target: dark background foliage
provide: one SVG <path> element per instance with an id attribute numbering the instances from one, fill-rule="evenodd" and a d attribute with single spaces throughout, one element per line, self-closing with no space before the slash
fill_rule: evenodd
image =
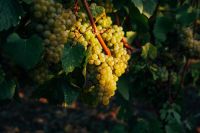
<path id="1" fill-rule="evenodd" d="M 200 20 L 199 16 L 200 10 L 200 0 L 114 0 L 106 1 L 92 0 L 88 3 L 94 2 L 105 7 L 108 2 L 113 5 L 113 11 L 108 13 L 112 18 L 114 23 L 122 26 L 126 34 L 128 43 L 138 50 L 133 53 L 127 72 L 119 79 L 117 92 L 109 106 L 117 111 L 116 118 L 124 123 L 113 123 L 112 128 L 107 132 L 116 133 L 121 133 L 125 132 L 136 133 L 199 133 L 200 123 L 200 95 L 200 60 L 199 56 L 189 56 L 190 50 L 183 47 L 181 37 L 182 31 L 180 29 L 190 27 L 196 33 L 200 36 Z M 25 89 L 30 99 L 47 98 L 50 104 L 58 104 L 65 103 L 70 104 L 74 102 L 81 103 L 80 92 L 85 80 L 81 70 L 84 68 L 84 62 L 82 62 L 86 55 L 82 47 L 71 47 L 69 46 L 64 49 L 64 55 L 62 59 L 62 63 L 52 67 L 52 79 L 40 87 L 30 81 L 28 74 L 41 60 L 43 51 L 42 39 L 33 32 L 32 27 L 29 23 L 30 17 L 30 4 L 33 0 L 0 0 L 0 95 L 1 104 L 9 103 L 11 99 L 15 101 L 20 99 L 19 92 Z M 74 1 L 56 0 L 65 6 L 73 9 L 74 5 Z M 58 70 L 64 66 L 64 70 L 68 75 L 61 73 Z M 84 98 L 88 101 L 92 101 L 93 96 Z M 97 110 L 105 110 L 106 107 L 96 107 Z M 99 129 L 99 133 L 105 129 Z M 84 10 L 82 6 L 80 10 Z M 84 107 L 83 110 L 88 110 Z M 197 39 L 200 39 L 198 35 Z"/>

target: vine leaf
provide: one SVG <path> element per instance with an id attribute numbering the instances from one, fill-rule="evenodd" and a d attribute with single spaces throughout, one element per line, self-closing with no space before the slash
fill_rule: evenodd
<path id="1" fill-rule="evenodd" d="M 141 56 L 145 59 L 150 58 L 151 59 L 155 59 L 157 56 L 157 48 L 153 45 L 150 43 L 145 44 L 142 48 L 142 52 Z"/>
<path id="2" fill-rule="evenodd" d="M 66 75 L 61 75 L 61 76 L 53 78 L 42 85 L 35 90 L 34 91 L 32 95 L 32 97 L 36 98 L 40 98 L 42 97 L 47 98 L 50 103 L 61 103 L 65 102 L 68 106 L 69 105 L 77 99 L 79 95 L 79 91 L 69 83 L 66 77 Z"/>
<path id="3" fill-rule="evenodd" d="M 23 11 L 21 6 L 20 5 L 17 0 L 0 0 L 0 17 L 1 15 L 0 20 L 0 31 L 6 30 L 13 26 L 15 26 L 19 23 L 20 19 L 20 15 L 21 16 L 23 15 Z"/>
<path id="4" fill-rule="evenodd" d="M 76 68 L 74 67 L 79 67 L 81 64 L 85 56 L 85 51 L 84 46 L 83 46 L 79 44 L 78 44 L 74 46 L 70 46 L 70 45 L 68 42 L 65 46 L 63 53 L 62 60 L 61 58 L 63 68 L 66 73 L 67 74 L 71 72 Z"/>
<path id="5" fill-rule="evenodd" d="M 143 13 L 147 18 L 150 18 L 153 14 L 156 8 L 156 6 L 157 4 L 155 0 L 143 0 L 143 4 L 144 8 Z"/>
<path id="6" fill-rule="evenodd" d="M 129 96 L 130 98 L 129 94 L 130 84 L 126 77 L 124 75 L 123 78 L 122 76 L 118 82 L 118 87 L 117 87 L 119 92 L 125 100 L 129 100 Z"/>
<path id="7" fill-rule="evenodd" d="M 149 29 L 149 24 L 148 19 L 145 15 L 141 14 L 137 8 L 138 7 L 136 7 L 133 5 L 131 5 L 130 10 L 130 12 L 134 12 L 134 14 L 132 13 L 130 14 L 131 24 L 134 25 L 136 24 L 137 26 L 137 30 L 136 28 L 137 32 L 147 32 Z"/>
<path id="8" fill-rule="evenodd" d="M 64 89 L 63 87 L 64 91 L 63 89 L 64 93 L 64 102 L 66 102 L 69 106 L 71 104 L 78 98 L 79 94 L 78 92 L 73 89 L 73 88 L 68 85 L 68 87 L 67 85 Z"/>
<path id="9" fill-rule="evenodd" d="M 127 31 L 126 34 L 126 36 L 128 44 L 132 44 L 132 43 L 134 40 L 137 34 L 136 32 L 132 31 Z"/>
<path id="10" fill-rule="evenodd" d="M 154 37 L 155 35 L 157 41 L 160 42 L 164 42 L 166 40 L 166 36 L 169 31 L 173 28 L 173 24 L 172 20 L 166 17 L 162 16 L 158 17 L 157 16 L 156 22 L 154 26 L 154 31 L 153 29 Z"/>
<path id="11" fill-rule="evenodd" d="M 85 56 L 85 60 L 83 65 L 83 69 L 82 73 L 85 79 L 86 82 L 87 67 L 87 64 L 90 56 L 91 54 L 91 47 L 89 47 L 86 52 Z"/>
<path id="12" fill-rule="evenodd" d="M 177 7 L 176 13 L 177 11 L 176 16 L 176 18 L 177 22 L 183 25 L 184 26 L 188 26 L 192 24 L 195 20 L 198 15 L 198 10 L 196 13 L 195 10 L 188 10 L 188 9 L 190 5 L 185 5 L 183 6 L 182 6 L 178 8 Z"/>
<path id="13" fill-rule="evenodd" d="M 148 18 L 149 18 L 153 15 L 154 11 L 156 8 L 157 3 L 156 2 L 155 0 L 132 0 L 132 1 L 139 11 L 140 13 L 144 15 Z"/>
<path id="14" fill-rule="evenodd" d="M 95 4 L 91 4 L 90 9 L 93 17 L 97 20 L 103 16 L 105 15 L 105 11 L 104 7 L 98 6 Z"/>
<path id="15" fill-rule="evenodd" d="M 142 0 L 132 0 L 132 1 L 134 4 L 138 9 L 141 14 L 142 14 L 143 10 L 143 4 Z"/>
<path id="16" fill-rule="evenodd" d="M 30 69 L 34 67 L 39 61 L 41 58 L 41 54 L 42 56 L 43 50 L 42 39 L 35 35 L 31 37 L 28 39 L 21 39 L 18 34 L 14 33 L 7 38 L 7 42 L 3 47 L 5 54 L 9 56 L 11 59 L 13 61 L 17 64 L 26 69 Z"/>
<path id="17" fill-rule="evenodd" d="M 166 133 L 178 133 L 183 132 L 182 129 L 183 131 L 183 127 L 174 120 L 172 120 L 172 122 L 167 124 L 165 127 L 165 129 Z"/>
<path id="18" fill-rule="evenodd" d="M 4 82 L 0 84 L 0 100 L 3 100 L 10 99 L 14 96 L 16 85 L 14 82 L 15 81 L 4 81 Z"/>

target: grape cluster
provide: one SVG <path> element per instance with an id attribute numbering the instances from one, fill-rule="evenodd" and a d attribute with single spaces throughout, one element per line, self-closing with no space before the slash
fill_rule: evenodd
<path id="1" fill-rule="evenodd" d="M 98 30 L 101 34 L 103 39 L 112 53 L 112 56 L 106 55 L 94 33 L 93 34 L 93 30 L 88 21 L 83 21 L 83 19 L 79 19 L 71 29 L 69 33 L 69 38 L 73 40 L 74 41 L 76 41 L 84 46 L 86 50 L 89 50 L 88 65 L 89 63 L 88 68 L 92 68 L 94 70 L 88 70 L 90 71 L 88 77 L 88 79 L 93 80 L 95 84 L 95 88 L 97 88 L 97 95 L 99 100 L 105 105 L 109 104 L 109 100 L 115 93 L 116 88 L 117 90 L 117 83 L 118 79 L 125 71 L 127 67 L 128 61 L 130 59 L 130 55 L 128 54 L 121 41 L 124 35 L 123 28 L 116 25 L 112 25 L 112 22 L 110 17 L 104 17 L 100 19 L 99 19 L 96 25 Z"/>
<path id="2" fill-rule="evenodd" d="M 42 36 L 44 38 L 45 54 L 47 61 L 54 63 L 58 63 L 60 60 L 62 53 L 62 51 L 67 40 L 68 34 L 68 29 L 73 25 L 76 20 L 76 17 L 71 10 L 64 9 L 61 4 L 54 2 L 50 0 L 35 0 L 34 3 L 33 7 L 33 11 L 34 17 L 37 23 L 36 29 Z"/>
<path id="3" fill-rule="evenodd" d="M 112 13 L 113 11 L 113 2 L 112 4 L 111 0 L 106 0 L 106 2 L 104 6 L 105 8 L 106 13 Z"/>
<path id="4" fill-rule="evenodd" d="M 181 37 L 182 39 L 182 41 L 185 47 L 189 50 L 188 53 L 189 51 L 189 56 L 196 57 L 200 57 L 200 40 L 196 39 L 195 36 L 194 32 L 193 31 L 189 26 L 188 28 L 184 28 L 183 31 L 183 33 Z"/>
<path id="5" fill-rule="evenodd" d="M 31 76 L 35 82 L 39 84 L 43 84 L 45 82 L 49 80 L 49 72 L 48 65 L 46 64 L 41 64 L 37 66 L 36 69 L 35 69 L 31 72 Z"/>
<path id="6" fill-rule="evenodd" d="M 112 13 L 113 11 L 113 4 L 111 0 L 107 0 L 103 2 L 104 1 L 100 0 L 98 1 L 98 5 L 103 6 L 105 8 L 105 12 L 108 13 Z"/>

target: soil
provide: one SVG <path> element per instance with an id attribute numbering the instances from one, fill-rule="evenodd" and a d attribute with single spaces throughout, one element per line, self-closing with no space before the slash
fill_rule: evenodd
<path id="1" fill-rule="evenodd" d="M 15 101 L 0 107 L 0 133 L 108 133 L 115 125 L 124 123 L 116 118 L 116 113 L 118 109 L 116 108 L 100 108 L 102 107 L 92 108 L 84 105 L 65 108 L 55 105 L 51 105 L 33 101 L 19 102 Z"/>

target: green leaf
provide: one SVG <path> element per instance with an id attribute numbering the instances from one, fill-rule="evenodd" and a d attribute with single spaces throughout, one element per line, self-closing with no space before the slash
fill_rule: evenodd
<path id="1" fill-rule="evenodd" d="M 136 24 L 137 27 L 137 32 L 139 32 L 143 33 L 148 32 L 149 28 L 149 22 L 147 17 L 140 13 L 138 9 L 133 5 L 130 5 L 129 9 L 131 10 L 129 11 L 133 13 L 130 13 L 131 24 L 134 28 Z"/>
<path id="2" fill-rule="evenodd" d="M 177 122 L 173 121 L 174 122 L 168 123 L 165 127 L 165 129 L 166 133 L 182 133 L 183 131 L 182 132 L 183 127 L 179 124 Z"/>
<path id="3" fill-rule="evenodd" d="M 121 0 L 113 0 L 112 3 L 113 3 L 115 8 L 119 10 L 123 8 L 127 8 L 127 6 L 130 2 L 129 1 Z"/>
<path id="4" fill-rule="evenodd" d="M 142 118 L 138 118 L 137 122 L 134 126 L 133 124 L 133 132 L 131 133 L 148 133 L 149 131 L 149 125 L 148 121 Z"/>
<path id="5" fill-rule="evenodd" d="M 149 124 L 149 129 L 150 131 L 148 132 L 153 133 L 163 133 L 162 126 L 161 122 L 157 119 L 155 117 L 154 119 L 150 119 L 148 120 Z"/>
<path id="6" fill-rule="evenodd" d="M 166 109 L 161 109 L 160 112 L 160 116 L 161 120 L 165 120 L 166 117 L 168 112 L 167 111 Z"/>
<path id="7" fill-rule="evenodd" d="M 150 18 L 153 14 L 155 10 L 156 6 L 156 4 L 157 4 L 155 0 L 132 0 L 132 1 L 137 8 L 141 14 L 143 14 L 148 18 Z"/>
<path id="8" fill-rule="evenodd" d="M 68 85 L 66 86 L 67 85 L 63 86 L 64 88 L 63 87 L 64 91 L 63 89 L 64 93 L 64 100 L 68 105 L 73 103 L 77 98 L 79 94 L 78 92 L 73 89 L 73 88 Z"/>
<path id="9" fill-rule="evenodd" d="M 145 44 L 142 48 L 142 52 L 141 56 L 145 59 L 150 58 L 151 59 L 155 59 L 157 56 L 157 48 L 150 43 Z"/>
<path id="10" fill-rule="evenodd" d="M 173 20 L 163 16 L 159 16 L 161 17 L 157 17 L 156 22 L 154 26 L 154 31 L 153 29 L 154 37 L 155 35 L 157 41 L 160 42 L 162 42 L 166 40 L 166 36 L 169 31 L 173 28 L 173 22 L 172 22 Z"/>
<path id="11" fill-rule="evenodd" d="M 129 100 L 129 92 L 130 86 L 131 86 L 129 82 L 125 76 L 123 76 L 123 78 L 122 76 L 118 82 L 118 90 L 119 92 L 125 100 Z"/>
<path id="12" fill-rule="evenodd" d="M 174 117 L 178 124 L 181 124 L 181 118 L 180 114 L 175 111 L 172 112 Z"/>
<path id="13" fill-rule="evenodd" d="M 1 15 L 0 20 L 0 31 L 9 29 L 10 27 L 15 26 L 19 23 L 20 19 L 20 16 L 23 15 L 23 11 L 21 6 L 20 5 L 17 0 L 0 0 L 0 17 Z"/>
<path id="14" fill-rule="evenodd" d="M 90 57 L 92 51 L 90 50 L 93 48 L 89 47 L 86 52 L 85 59 L 83 66 L 83 70 L 82 73 L 85 79 L 85 82 L 86 80 L 87 66 L 89 57 Z"/>
<path id="15" fill-rule="evenodd" d="M 65 74 L 53 78 L 49 81 L 48 81 L 44 84 L 38 88 L 33 92 L 32 97 L 38 98 L 43 97 L 47 98 L 50 103 L 63 103 L 63 102 L 67 103 L 67 105 L 71 104 L 72 102 L 76 100 L 79 94 L 79 91 L 76 90 L 78 89 L 74 87 L 69 83 Z"/>
<path id="16" fill-rule="evenodd" d="M 35 35 L 28 39 L 22 39 L 17 35 L 19 34 L 13 33 L 7 38 L 7 42 L 3 47 L 5 53 L 17 64 L 26 69 L 30 69 L 34 67 L 39 61 L 41 58 L 43 50 L 42 39 Z"/>
<path id="17" fill-rule="evenodd" d="M 137 33 L 132 31 L 127 31 L 126 34 L 126 36 L 128 44 L 132 44 L 132 42 L 133 42 L 135 38 Z"/>
<path id="18" fill-rule="evenodd" d="M 155 0 L 143 0 L 143 6 L 144 10 L 143 8 L 143 14 L 148 18 L 150 18 L 153 14 L 156 8 L 157 3 L 156 2 Z"/>
<path id="19" fill-rule="evenodd" d="M 186 6 L 182 6 L 177 9 L 177 12 L 175 16 L 178 23 L 182 24 L 184 26 L 188 26 L 194 22 L 196 18 L 196 14 L 197 15 L 194 10 L 189 10 L 190 6 L 191 5 L 184 5 Z"/>
<path id="20" fill-rule="evenodd" d="M 143 4 L 142 0 L 132 0 L 132 1 L 134 4 L 138 9 L 141 14 L 142 14 L 143 10 Z"/>
<path id="21" fill-rule="evenodd" d="M 98 21 L 98 17 L 99 18 L 104 15 L 105 15 L 105 11 L 104 7 L 100 6 L 97 6 L 97 5 L 93 3 L 92 5 L 91 3 L 90 9 L 93 17 L 97 19 Z"/>
<path id="22" fill-rule="evenodd" d="M 74 67 L 79 67 L 81 64 L 85 56 L 85 50 L 83 46 L 79 44 L 78 44 L 74 46 L 70 46 L 69 42 L 68 44 L 66 44 L 64 49 L 62 58 L 61 62 L 62 60 L 62 65 L 64 70 L 66 73 L 67 74 L 71 72 L 76 68 Z"/>
<path id="23" fill-rule="evenodd" d="M 0 85 L 0 100 L 2 100 L 11 99 L 14 95 L 16 87 L 16 83 L 15 85 L 14 81 L 5 81 L 1 84 Z"/>

